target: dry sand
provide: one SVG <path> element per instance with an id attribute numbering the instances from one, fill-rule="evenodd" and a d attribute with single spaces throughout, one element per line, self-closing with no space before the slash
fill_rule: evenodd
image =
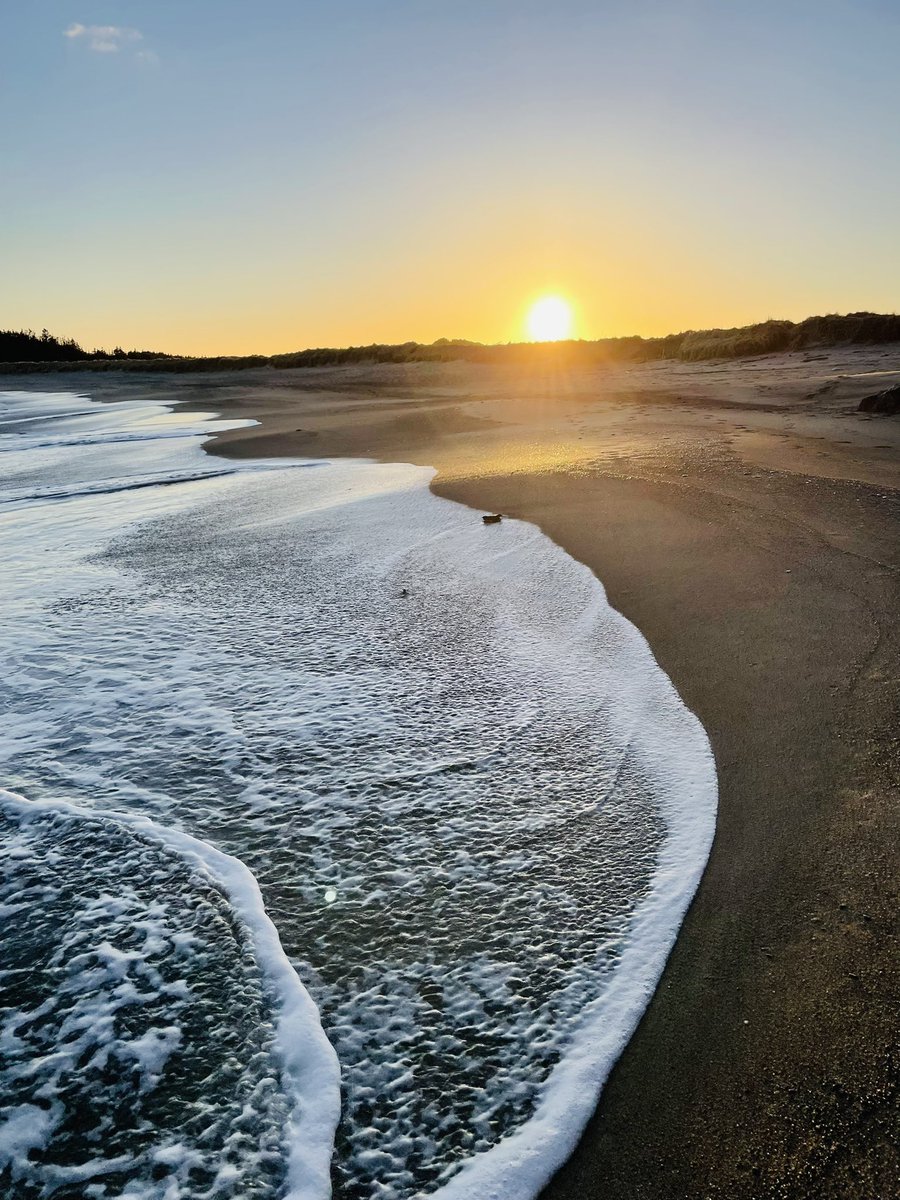
<path id="1" fill-rule="evenodd" d="M 709 865 L 662 981 L 571 1161 L 546 1190 L 547 1200 L 691 1200 L 702 1197 L 841 1197 L 881 1200 L 900 1195 L 897 1112 L 898 644 L 898 548 L 900 544 L 900 418 L 858 416 L 858 398 L 900 380 L 900 346 L 795 354 L 725 363 L 547 371 L 539 376 L 467 364 L 366 367 L 179 378 L 73 377 L 72 386 L 94 394 L 172 396 L 262 425 L 224 434 L 207 449 L 229 455 L 363 456 L 436 465 L 435 492 L 483 510 L 498 510 L 533 521 L 601 578 L 612 603 L 643 631 L 660 663 L 711 735 L 720 781 L 718 830 Z"/>

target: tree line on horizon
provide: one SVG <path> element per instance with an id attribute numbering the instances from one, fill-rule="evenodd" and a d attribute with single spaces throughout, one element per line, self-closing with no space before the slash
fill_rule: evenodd
<path id="1" fill-rule="evenodd" d="M 140 359 L 147 360 L 173 357 L 162 352 L 145 350 L 126 350 L 118 346 L 111 351 L 100 349 L 88 351 L 81 347 L 75 339 L 57 338 L 45 328 L 38 335 L 32 330 L 0 330 L 0 362 L 6 363 L 25 362 L 78 362 L 102 360 Z"/>
<path id="2" fill-rule="evenodd" d="M 86 351 L 72 339 L 58 339 L 46 331 L 0 331 L 0 362 L 14 372 L 49 370 L 65 364 L 69 369 L 106 370 L 124 369 L 174 372 L 249 369 L 268 366 L 281 369 L 368 363 L 407 363 L 463 361 L 500 364 L 537 365 L 541 363 L 598 364 L 609 362 L 638 362 L 670 359 L 695 362 L 720 358 L 729 359 L 839 345 L 868 345 L 900 341 L 900 315 L 859 312 L 843 315 L 814 316 L 799 322 L 772 320 L 739 328 L 690 331 L 655 338 L 631 337 L 539 343 L 528 342 L 487 345 L 462 339 L 441 339 L 429 344 L 413 342 L 337 348 L 315 348 L 275 355 L 184 357 L 143 350 Z"/>

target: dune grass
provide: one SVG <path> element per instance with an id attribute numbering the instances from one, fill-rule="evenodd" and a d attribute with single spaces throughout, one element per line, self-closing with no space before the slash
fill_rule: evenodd
<path id="1" fill-rule="evenodd" d="M 63 370 L 117 370 L 185 373 L 265 368 L 290 369 L 365 363 L 409 363 L 463 361 L 516 365 L 596 364 L 664 360 L 699 361 L 736 358 L 841 345 L 868 345 L 900 341 L 900 315 L 860 312 L 843 315 L 812 316 L 799 323 L 777 319 L 739 328 L 688 331 L 657 338 L 628 337 L 583 341 L 490 345 L 443 338 L 430 344 L 412 342 L 336 348 L 314 348 L 274 355 L 179 357 L 148 351 L 85 351 L 73 340 L 59 340 L 44 330 L 40 337 L 29 331 L 0 331 L 0 366 L 4 372 L 23 373 Z"/>

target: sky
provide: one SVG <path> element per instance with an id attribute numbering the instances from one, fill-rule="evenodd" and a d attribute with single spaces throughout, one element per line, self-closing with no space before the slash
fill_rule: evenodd
<path id="1" fill-rule="evenodd" d="M 47 328 L 85 344 L 203 354 L 271 353 L 302 348 L 459 337 L 488 342 L 524 339 L 528 306 L 541 295 L 558 293 L 574 305 L 576 337 L 648 335 L 827 312 L 897 311 L 900 299 L 900 0 L 547 0 L 329 0 L 31 0 L 5 6 L 0 56 L 0 328 Z"/>

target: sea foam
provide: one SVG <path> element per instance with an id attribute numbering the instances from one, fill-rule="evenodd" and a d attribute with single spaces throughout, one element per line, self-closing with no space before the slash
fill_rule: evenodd
<path id="1" fill-rule="evenodd" d="M 11 718 L 0 740 L 0 769 L 8 784 L 34 798 L 152 821 L 156 839 L 191 837 L 241 862 L 255 880 L 291 967 L 273 951 L 259 959 L 268 978 L 276 961 L 303 983 L 341 1063 L 343 1106 L 333 1165 L 335 1195 L 370 1200 L 434 1195 L 519 1200 L 536 1192 L 571 1150 L 611 1067 L 646 1006 L 706 861 L 715 821 L 715 772 L 706 736 L 655 662 L 641 634 L 609 606 L 599 581 L 531 526 L 514 520 L 486 529 L 473 513 L 431 495 L 427 469 L 344 461 L 298 471 L 299 464 L 228 465 L 219 477 L 187 478 L 219 469 L 157 407 L 99 406 L 74 397 L 48 397 L 37 435 L 26 400 L 11 399 L 4 421 L 30 444 L 2 456 L 17 466 L 0 513 L 0 540 L 16 570 L 3 586 L 11 619 L 2 646 L 9 669 L 0 689 Z M 136 491 L 108 487 L 140 475 L 156 482 Z M 171 1046 L 136 1038 L 145 1061 Z M 317 1134 L 326 1145 L 333 1114 L 325 1103 Z M 137 422 L 161 434 L 128 442 Z M 274 1044 L 290 1077 L 290 1044 Z M 197 850 L 166 840 L 187 862 Z M 237 907 L 240 897 L 221 873 L 216 875 Z"/>
<path id="2" fill-rule="evenodd" d="M 338 1062 L 319 1022 L 318 1011 L 286 957 L 252 874 L 240 861 L 180 831 L 161 828 L 146 817 L 125 813 L 101 816 L 63 801 L 31 801 L 0 788 L 0 856 L 4 865 L 0 907 L 4 921 L 28 920 L 28 928 L 9 936 L 0 977 L 3 1107 L 0 1111 L 0 1167 L 22 1196 L 50 1194 L 64 1184 L 114 1178 L 129 1196 L 174 1198 L 199 1194 L 206 1188 L 221 1196 L 287 1195 L 293 1200 L 318 1200 L 327 1194 L 331 1144 L 340 1106 Z M 160 1101 L 160 1081 L 172 1065 L 176 1088 Z M 81 1127 L 84 1107 L 92 1109 L 92 1126 L 86 1136 Z M 134 1108 L 129 1124 L 120 1110 Z M 125 1151 L 110 1156 L 111 1143 Z"/>

